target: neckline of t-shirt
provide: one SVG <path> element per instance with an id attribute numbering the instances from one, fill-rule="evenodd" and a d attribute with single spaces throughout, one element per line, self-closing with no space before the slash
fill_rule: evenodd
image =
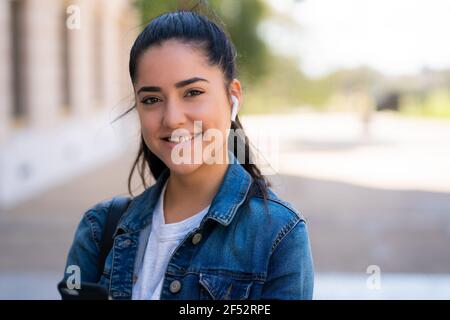
<path id="1" fill-rule="evenodd" d="M 167 184 L 167 180 L 163 187 L 157 204 L 155 208 L 155 214 L 153 222 L 156 228 L 154 228 L 155 232 L 157 233 L 160 240 L 177 240 L 184 237 L 185 234 L 200 224 L 200 223 L 203 218 L 207 213 L 211 205 L 209 205 L 192 216 L 178 222 L 166 224 L 164 220 L 164 213 L 163 209 L 164 205 L 164 195 Z"/>

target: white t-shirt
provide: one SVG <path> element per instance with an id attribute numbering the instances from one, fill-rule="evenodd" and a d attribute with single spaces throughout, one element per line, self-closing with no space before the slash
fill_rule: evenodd
<path id="1" fill-rule="evenodd" d="M 167 184 L 166 181 L 154 210 L 151 229 L 146 248 L 141 268 L 139 272 L 137 280 L 133 287 L 132 296 L 132 300 L 159 300 L 163 282 L 168 263 L 171 256 L 175 249 L 190 231 L 199 226 L 203 218 L 208 212 L 210 205 L 191 217 L 176 223 L 165 224 L 163 208 L 164 208 L 164 195 Z"/>

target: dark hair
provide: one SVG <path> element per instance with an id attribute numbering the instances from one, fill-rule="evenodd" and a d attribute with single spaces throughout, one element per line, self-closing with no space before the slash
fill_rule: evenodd
<path id="1" fill-rule="evenodd" d="M 229 93 L 227 89 L 232 80 L 236 77 L 236 50 L 229 38 L 219 26 L 204 15 L 191 11 L 181 10 L 162 14 L 150 21 L 136 39 L 130 52 L 129 71 L 132 83 L 136 82 L 139 59 L 143 52 L 152 46 L 161 45 L 165 40 L 176 39 L 182 42 L 187 42 L 197 45 L 205 54 L 209 64 L 219 66 L 223 72 L 225 80 L 225 88 L 228 96 Z M 254 163 L 250 149 L 248 137 L 243 132 L 243 128 L 237 116 L 236 121 L 232 122 L 231 129 L 236 130 L 240 129 L 241 135 L 230 135 L 231 139 L 237 139 L 228 145 L 233 147 L 233 153 L 237 156 L 240 151 L 245 150 L 245 162 L 238 158 L 245 169 L 253 178 L 252 191 L 263 195 L 263 199 L 267 199 L 267 189 L 270 185 L 259 169 Z M 132 196 L 131 183 L 133 172 L 137 169 L 144 187 L 147 187 L 145 176 L 146 167 L 148 167 L 151 173 L 156 180 L 167 167 L 146 145 L 141 132 L 141 141 L 139 150 L 128 178 L 128 191 Z M 120 118 L 137 106 L 135 104 L 119 117 Z"/>

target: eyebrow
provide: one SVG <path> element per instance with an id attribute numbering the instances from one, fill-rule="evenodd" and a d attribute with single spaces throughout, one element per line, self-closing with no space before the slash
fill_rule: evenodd
<path id="1" fill-rule="evenodd" d="M 199 77 L 194 77 L 188 79 L 177 82 L 175 85 L 176 88 L 180 88 L 196 82 L 201 81 L 209 82 L 209 81 L 203 78 Z M 159 87 L 155 86 L 142 86 L 137 92 L 138 95 L 141 92 L 160 92 L 163 90 Z"/>

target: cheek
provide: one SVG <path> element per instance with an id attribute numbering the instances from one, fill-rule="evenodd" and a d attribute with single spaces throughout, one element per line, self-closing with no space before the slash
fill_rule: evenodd
<path id="1" fill-rule="evenodd" d="M 221 145 L 225 145 L 228 139 L 228 135 L 231 124 L 227 119 L 227 114 L 222 111 L 218 111 L 208 114 L 208 118 L 204 117 L 203 125 L 203 130 L 207 131 L 210 130 L 214 130 L 211 133 L 215 140 L 216 138 L 216 134 L 219 134 L 218 132 L 220 132 L 219 144 Z M 214 140 L 210 140 L 205 144 L 208 144 Z"/>
<path id="2" fill-rule="evenodd" d="M 147 142 L 151 142 L 152 138 L 156 137 L 156 132 L 158 132 L 160 124 L 157 114 L 153 113 L 139 112 L 139 117 L 141 128 L 142 133 L 144 137 Z"/>
<path id="3" fill-rule="evenodd" d="M 226 101 L 225 102 L 221 99 L 215 99 L 206 103 L 200 108 L 198 110 L 197 118 L 203 121 L 204 127 L 210 128 L 214 128 L 222 130 L 229 128 L 231 124 L 229 120 L 230 113 L 232 112 L 228 112 Z"/>

